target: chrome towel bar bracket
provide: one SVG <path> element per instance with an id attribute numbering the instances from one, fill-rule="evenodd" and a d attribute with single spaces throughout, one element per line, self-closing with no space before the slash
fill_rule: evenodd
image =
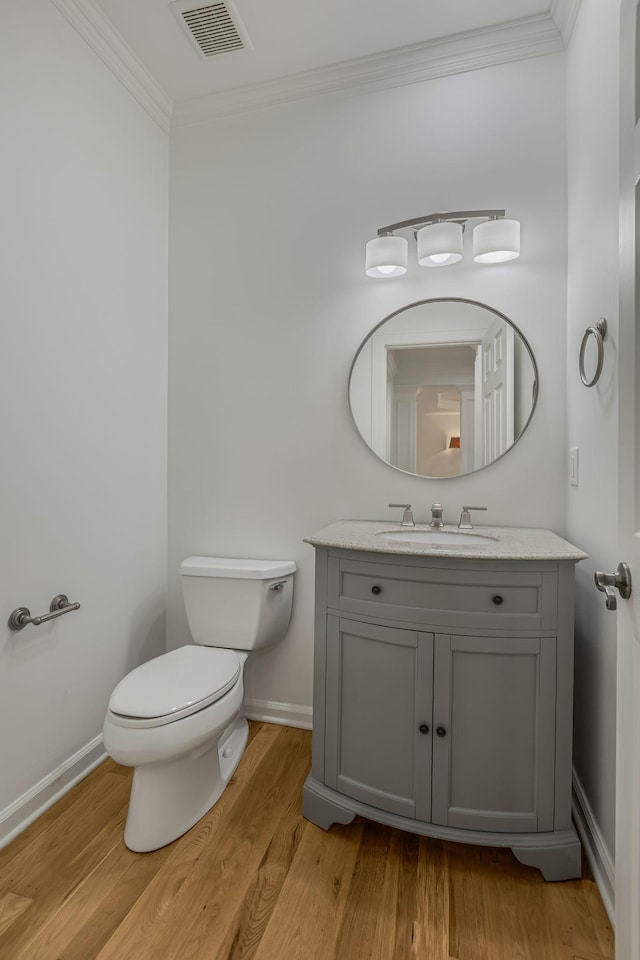
<path id="1" fill-rule="evenodd" d="M 596 324 L 587 328 L 583 336 L 580 348 L 579 359 L 579 367 L 580 377 L 583 384 L 588 387 L 594 386 L 598 381 L 602 371 L 604 359 L 604 341 L 607 331 L 607 322 L 605 318 L 601 318 Z M 597 356 L 596 369 L 591 379 L 587 378 L 584 365 L 586 348 L 591 335 L 596 340 Z"/>
<path id="2" fill-rule="evenodd" d="M 9 628 L 14 631 L 19 631 L 29 624 L 38 625 L 80 608 L 80 602 L 69 603 L 68 597 L 63 594 L 55 596 L 51 602 L 50 607 L 50 612 L 39 616 L 32 617 L 29 609 L 25 607 L 18 607 L 11 614 L 8 621 Z"/>

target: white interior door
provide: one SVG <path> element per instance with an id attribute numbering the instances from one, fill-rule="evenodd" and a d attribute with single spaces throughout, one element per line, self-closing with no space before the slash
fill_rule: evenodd
<path id="1" fill-rule="evenodd" d="M 498 319 L 489 329 L 481 341 L 482 385 L 482 442 L 483 456 L 482 465 L 489 464 L 499 457 L 514 443 L 514 366 L 513 327 Z"/>
<path id="2" fill-rule="evenodd" d="M 638 361 L 637 353 L 640 342 L 637 317 L 640 276 L 640 245 L 638 241 L 640 197 L 636 171 L 640 171 L 640 157 L 637 152 L 639 99 L 636 89 L 638 0 L 621 0 L 621 249 L 619 358 L 619 557 L 629 564 L 635 582 L 630 599 L 618 601 L 617 765 L 616 786 L 616 957 L 620 960 L 637 960 L 640 956 L 640 497 L 639 442 L 636 435 L 640 420 Z"/>
<path id="3" fill-rule="evenodd" d="M 398 468 L 411 473 L 416 473 L 416 464 L 417 400 L 418 388 L 411 386 L 393 388 L 390 400 L 389 433 L 389 449 L 387 458 L 390 463 Z"/>

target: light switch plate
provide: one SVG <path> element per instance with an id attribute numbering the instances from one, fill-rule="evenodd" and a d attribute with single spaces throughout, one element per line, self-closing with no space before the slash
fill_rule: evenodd
<path id="1" fill-rule="evenodd" d="M 571 486 L 579 486 L 579 447 L 572 447 L 569 451 L 569 480 Z"/>

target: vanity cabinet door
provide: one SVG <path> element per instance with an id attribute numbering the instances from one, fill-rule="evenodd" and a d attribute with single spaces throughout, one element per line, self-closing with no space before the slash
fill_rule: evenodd
<path id="1" fill-rule="evenodd" d="M 408 818 L 426 820 L 430 818 L 431 774 L 433 655 L 433 635 L 415 631 L 386 627 L 329 616 L 327 622 L 325 773 L 326 785 L 351 798 Z"/>
<path id="2" fill-rule="evenodd" d="M 436 635 L 434 659 L 433 822 L 447 826 L 498 832 L 538 832 L 553 830 L 554 798 L 556 685 L 556 637 L 510 638 Z"/>

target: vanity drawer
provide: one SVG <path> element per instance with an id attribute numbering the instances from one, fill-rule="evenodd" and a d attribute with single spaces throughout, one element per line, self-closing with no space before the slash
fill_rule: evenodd
<path id="1" fill-rule="evenodd" d="M 340 612 L 402 622 L 422 623 L 437 627 L 481 628 L 507 630 L 542 630 L 555 628 L 557 620 L 557 577 L 554 571 L 514 569 L 500 572 L 492 570 L 414 566 L 329 558 L 328 595 L 329 607 Z"/>

